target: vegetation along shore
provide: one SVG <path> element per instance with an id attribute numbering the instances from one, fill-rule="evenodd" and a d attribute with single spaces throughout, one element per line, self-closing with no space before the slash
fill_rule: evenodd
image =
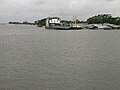
<path id="1" fill-rule="evenodd" d="M 81 28 L 94 29 L 120 29 L 120 17 L 114 17 L 110 14 L 99 14 L 101 15 L 96 15 L 88 18 L 88 19 L 84 21 L 80 21 L 79 19 L 75 18 L 72 19 L 74 20 L 64 20 L 66 19 L 62 20 L 61 18 L 60 23 L 61 24 L 65 26 L 69 26 L 73 25 L 73 24 L 77 26 L 81 26 Z M 41 27 L 46 26 L 46 19 L 48 18 L 42 18 L 42 19 L 34 21 L 34 23 L 31 23 L 27 21 L 21 22 L 9 22 L 9 24 L 19 24 L 34 25 L 38 25 L 36 26 Z"/>

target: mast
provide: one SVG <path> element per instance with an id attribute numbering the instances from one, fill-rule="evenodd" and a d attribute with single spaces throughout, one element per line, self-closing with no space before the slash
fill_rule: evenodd
<path id="1" fill-rule="evenodd" d="M 75 25 L 77 25 L 76 21 L 77 17 L 75 16 L 73 16 L 73 25 L 77 26 Z"/>
<path id="2" fill-rule="evenodd" d="M 75 26 L 77 26 L 76 20 L 77 18 L 75 15 Z"/>

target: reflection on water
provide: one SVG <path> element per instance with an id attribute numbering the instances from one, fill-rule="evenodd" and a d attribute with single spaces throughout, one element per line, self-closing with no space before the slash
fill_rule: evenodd
<path id="1" fill-rule="evenodd" d="M 2 25 L 0 28 L 0 90 L 120 90 L 120 54 L 120 31 L 115 30 L 111 31 L 101 31 L 103 30 L 97 31 L 88 30 L 74 31 L 64 31 L 46 30 L 42 28 L 38 28 L 34 26 L 12 25 Z"/>

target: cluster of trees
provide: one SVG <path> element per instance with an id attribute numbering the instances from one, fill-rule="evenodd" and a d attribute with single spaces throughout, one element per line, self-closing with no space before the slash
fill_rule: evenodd
<path id="1" fill-rule="evenodd" d="M 120 17 L 114 17 L 110 14 L 102 14 L 100 15 L 99 15 L 91 17 L 85 21 L 81 21 L 77 19 L 76 22 L 78 23 L 82 23 L 95 24 L 99 24 L 108 23 L 113 24 L 120 25 Z M 43 18 L 43 19 L 35 21 L 34 24 L 40 26 L 45 26 L 46 20 L 46 18 Z M 61 23 L 64 23 L 68 24 L 73 23 L 73 21 L 63 20 L 61 20 Z"/>
<path id="2" fill-rule="evenodd" d="M 23 21 L 23 24 L 33 25 L 35 24 L 27 21 Z"/>
<path id="3" fill-rule="evenodd" d="M 46 22 L 46 18 L 43 18 L 43 19 L 35 21 L 34 22 L 35 25 L 41 26 L 45 26 Z"/>
<path id="4" fill-rule="evenodd" d="M 22 21 L 24 22 L 9 22 L 9 24 L 23 24 L 30 25 L 34 25 L 34 23 L 31 23 L 27 21 Z"/>
<path id="5" fill-rule="evenodd" d="M 9 24 L 23 24 L 20 22 L 9 22 Z"/>
<path id="6" fill-rule="evenodd" d="M 120 25 L 120 17 L 112 17 L 112 15 L 110 14 L 102 14 L 100 15 L 99 15 L 91 17 L 89 19 L 88 18 L 86 22 L 89 24 L 98 24 L 101 23 L 99 24 L 108 23 L 113 24 Z"/>

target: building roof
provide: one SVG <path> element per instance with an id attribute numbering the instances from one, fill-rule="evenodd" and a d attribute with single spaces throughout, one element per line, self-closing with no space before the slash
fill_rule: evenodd
<path id="1" fill-rule="evenodd" d="M 106 23 L 105 24 L 105 25 L 116 28 L 120 27 L 120 26 L 112 24 Z"/>

